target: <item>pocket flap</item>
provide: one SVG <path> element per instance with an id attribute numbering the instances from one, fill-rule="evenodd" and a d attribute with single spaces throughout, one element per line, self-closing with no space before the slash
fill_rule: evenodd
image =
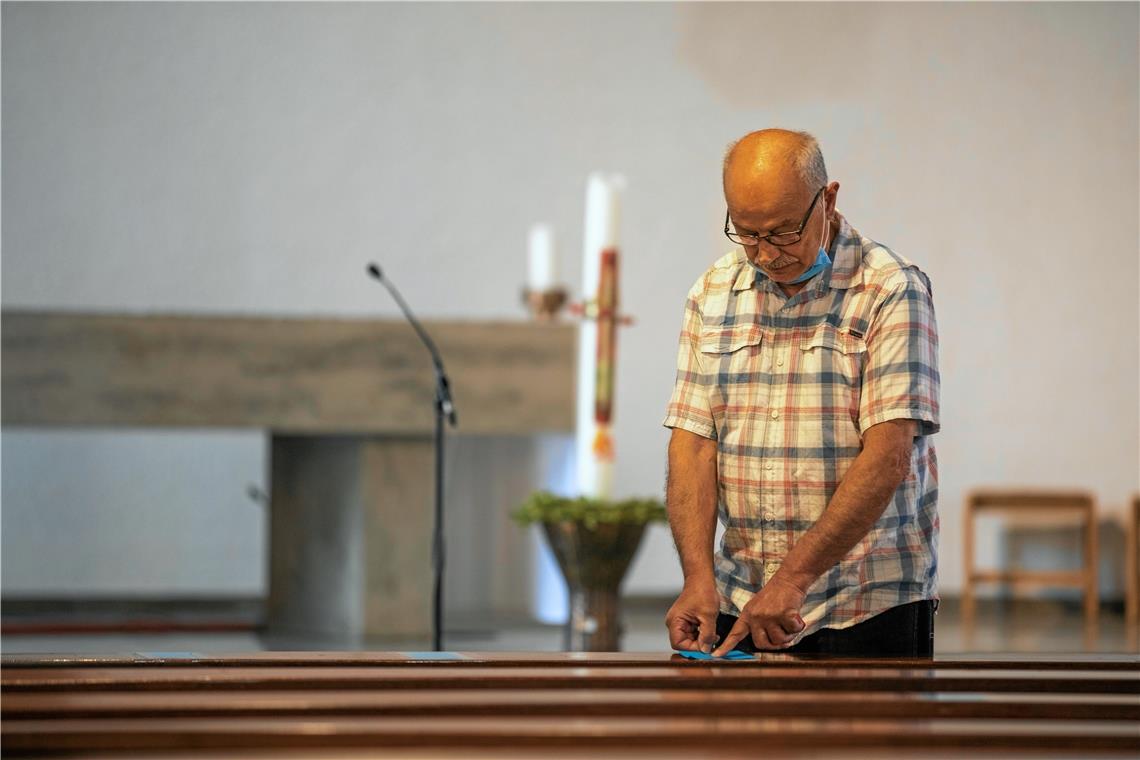
<path id="1" fill-rule="evenodd" d="M 864 338 L 854 335 L 847 331 L 838 329 L 828 323 L 819 326 L 813 334 L 800 346 L 802 350 L 808 350 L 813 348 L 822 347 L 840 351 L 845 354 L 861 353 L 866 351 L 866 344 Z"/>
<path id="2" fill-rule="evenodd" d="M 762 331 L 758 324 L 743 324 L 725 327 L 721 326 L 712 326 L 702 329 L 699 342 L 699 350 L 703 353 L 728 353 L 736 351 L 746 346 L 758 345 L 762 339 Z"/>

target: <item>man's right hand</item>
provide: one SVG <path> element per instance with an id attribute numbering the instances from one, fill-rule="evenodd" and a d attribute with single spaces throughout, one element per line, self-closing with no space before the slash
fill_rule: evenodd
<path id="1" fill-rule="evenodd" d="M 702 580 L 687 580 L 681 593 L 668 612 L 665 619 L 671 646 L 676 650 L 711 652 L 718 642 L 716 623 L 720 606 L 720 598 L 714 580 L 710 577 Z"/>

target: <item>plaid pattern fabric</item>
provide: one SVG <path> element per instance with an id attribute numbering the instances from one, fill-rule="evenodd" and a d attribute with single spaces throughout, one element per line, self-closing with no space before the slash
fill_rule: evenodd
<path id="1" fill-rule="evenodd" d="M 871 531 L 842 560 L 809 588 L 801 613 L 806 625 L 795 641 L 821 628 L 847 628 L 896 605 L 937 597 L 937 459 L 929 436 L 939 430 L 937 335 L 930 280 L 922 271 L 893 251 L 861 235 L 840 216 L 840 228 L 832 247 L 833 263 L 790 299 L 753 267 L 739 249 L 722 257 L 700 278 L 688 294 L 679 346 L 677 379 L 663 424 L 717 440 L 718 512 L 725 531 L 713 563 L 723 612 L 734 616 L 775 573 L 791 546 L 822 514 L 861 447 L 862 435 L 873 425 L 893 419 L 918 419 L 921 430 L 913 445 L 910 472 Z"/>

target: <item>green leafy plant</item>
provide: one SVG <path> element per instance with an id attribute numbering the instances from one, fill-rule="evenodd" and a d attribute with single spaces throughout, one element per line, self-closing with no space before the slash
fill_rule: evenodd
<path id="1" fill-rule="evenodd" d="M 631 499 L 616 501 L 584 497 L 570 498 L 558 496 L 548 491 L 536 491 L 510 515 L 513 521 L 524 526 L 534 523 L 571 521 L 580 522 L 590 529 L 602 523 L 636 523 L 667 522 L 667 513 L 664 504 L 654 499 Z"/>

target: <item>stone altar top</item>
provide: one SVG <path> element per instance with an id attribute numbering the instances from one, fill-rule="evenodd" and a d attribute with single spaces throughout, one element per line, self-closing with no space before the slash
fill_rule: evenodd
<path id="1" fill-rule="evenodd" d="M 60 312 L 4 311 L 2 321 L 2 417 L 5 426 L 189 427 L 260 428 L 292 434 L 429 434 L 433 427 L 434 372 L 427 351 L 405 321 L 318 318 L 266 318 L 225 316 L 125 315 Z M 461 434 L 504 434 L 574 430 L 575 327 L 525 322 L 441 321 L 424 323 L 439 348 L 451 379 Z"/>

